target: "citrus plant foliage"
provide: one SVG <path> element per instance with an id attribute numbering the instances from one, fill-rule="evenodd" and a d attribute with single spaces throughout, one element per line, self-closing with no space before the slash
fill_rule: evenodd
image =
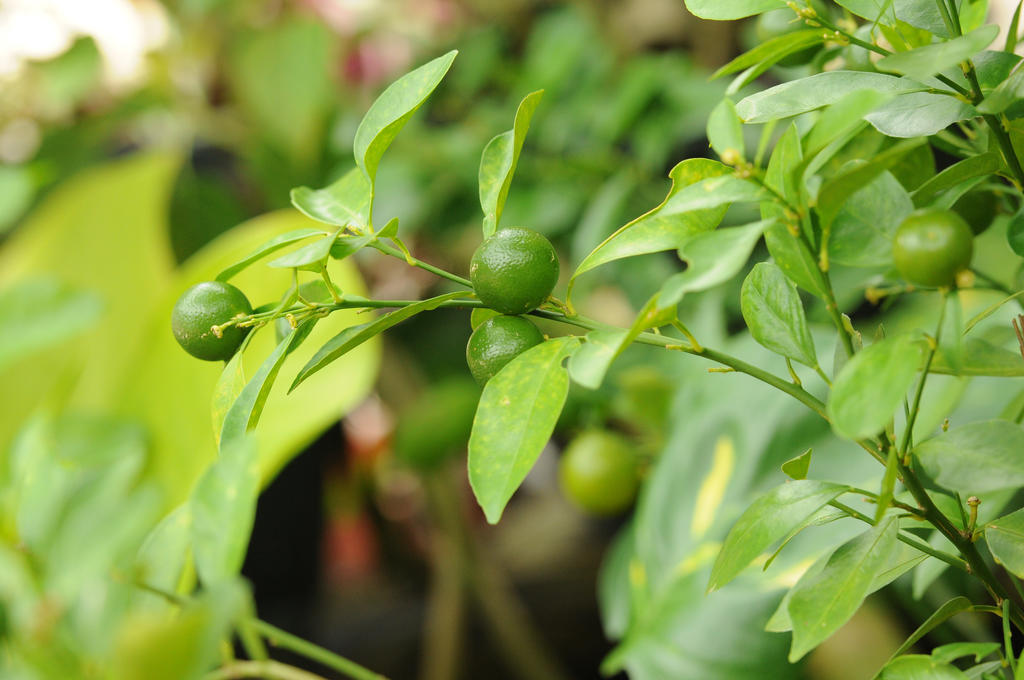
<path id="1" fill-rule="evenodd" d="M 514 256 L 472 265 L 470 280 L 412 257 L 400 239 L 399 221 L 374 222 L 377 170 L 391 142 L 451 68 L 457 54 L 443 55 L 397 80 L 374 103 L 354 134 L 354 167 L 327 188 L 294 188 L 293 205 L 324 226 L 283 232 L 223 269 L 215 279 L 223 284 L 256 263 L 294 272 L 294 284 L 275 299 L 217 319 L 208 332 L 242 343 L 218 383 L 214 414 L 222 453 L 179 512 L 190 514 L 190 533 L 183 539 L 172 515 L 156 530 L 190 542 L 200 582 L 229 589 L 238 571 L 259 480 L 246 449 L 285 361 L 323 320 L 339 310 L 385 310 L 328 338 L 288 381 L 292 392 L 344 355 L 405 319 L 445 306 L 473 310 L 477 339 L 505 325 L 520 326 L 515 346 L 473 372 L 484 385 L 468 440 L 468 479 L 488 521 L 496 524 L 551 436 L 571 383 L 596 389 L 621 354 L 635 344 L 670 352 L 685 367 L 669 443 L 641 486 L 636 514 L 607 557 L 599 588 L 605 628 L 619 643 L 601 669 L 642 678 L 797 678 L 795 665 L 850 620 L 867 596 L 909 573 L 918 596 L 947 568 L 982 586 L 939 606 L 879 672 L 879 678 L 1017 678 L 1022 662 L 1012 654 L 1024 627 L 1024 521 L 1011 499 L 1024 482 L 1024 408 L 1017 381 L 1024 369 L 1008 319 L 1019 299 L 1004 277 L 1024 253 L 1024 106 L 1024 69 L 1015 53 L 1020 7 L 1004 44 L 995 44 L 998 28 L 984 24 L 986 2 L 838 0 L 838 7 L 777 0 L 686 0 L 691 13 L 724 21 L 785 10 L 792 25 L 717 71 L 733 80 L 707 122 L 707 138 L 719 159 L 684 158 L 670 172 L 666 199 L 610 235 L 575 265 L 563 299 L 550 292 L 559 267 L 545 238 L 526 228 L 502 225 L 502 213 L 541 91 L 525 96 L 510 128 L 484 148 L 479 171 L 483 242 L 525 244 L 522 281 Z M 616 327 L 578 314 L 571 298 L 582 276 L 614 261 L 674 251 L 686 266 L 652 291 L 629 327 Z M 426 300 L 371 300 L 336 286 L 327 266 L 369 247 L 445 278 L 453 290 Z M 963 611 L 999 618 L 1005 641 L 943 645 L 927 655 L 911 653 L 915 642 Z M 700 326 L 693 299 L 742 277 L 738 300 L 748 332 L 734 337 Z M 604 466 L 617 469 L 621 498 L 594 498 L 584 467 L 567 474 L 583 505 L 614 511 L 633 498 L 632 466 L 609 454 Z M 868 300 L 918 309 L 890 327 L 846 315 L 867 293 Z M 239 362 L 253 336 L 278 328 L 278 343 L 251 378 L 240 377 Z M 780 64 L 788 81 L 757 91 L 754 79 Z M 559 331 L 535 337 L 529 317 L 546 320 Z M 323 281 L 320 296 L 303 295 L 301 279 Z M 971 194 L 998 209 L 967 212 Z M 235 604 L 227 621 L 257 625 Z M 746 222 L 721 226 L 730 208 Z M 224 618 L 210 615 L 203 624 L 219 630 Z M 484 318 L 483 308 L 518 316 Z M 152 549 L 174 542 L 150 536 Z M 936 173 L 936 157 L 953 159 Z"/>

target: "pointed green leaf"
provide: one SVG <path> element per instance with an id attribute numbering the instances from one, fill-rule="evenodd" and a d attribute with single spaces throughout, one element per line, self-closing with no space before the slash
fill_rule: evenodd
<path id="1" fill-rule="evenodd" d="M 300 211 L 311 218 L 337 227 L 352 226 L 358 231 L 363 230 L 368 226 L 372 197 L 372 186 L 359 168 L 352 168 L 343 176 L 325 188 L 314 190 L 304 186 L 293 188 L 291 192 L 291 202 Z"/>
<path id="2" fill-rule="evenodd" d="M 221 281 L 227 281 L 246 268 L 269 254 L 295 243 L 313 236 L 325 236 L 330 233 L 324 229 L 314 228 L 303 228 L 282 234 L 271 239 L 232 265 L 224 269 L 217 275 L 216 280 Z"/>
<path id="3" fill-rule="evenodd" d="M 629 331 L 624 329 L 621 330 L 598 330 L 592 331 L 585 336 L 585 341 L 571 357 L 568 364 L 569 374 L 573 381 L 582 386 L 592 389 L 596 389 L 600 386 L 611 363 L 617 355 Z"/>
<path id="4" fill-rule="evenodd" d="M 745 156 L 745 143 L 743 133 L 743 124 L 736 113 L 735 105 L 730 99 L 726 98 L 719 102 L 709 115 L 707 126 L 707 136 L 710 144 L 720 158 L 724 158 L 725 154 L 730 151 L 738 155 L 737 160 L 742 160 Z"/>
<path id="5" fill-rule="evenodd" d="M 921 80 L 933 76 L 966 60 L 983 50 L 994 41 L 999 32 L 999 27 L 995 25 L 988 25 L 964 35 L 946 41 L 929 44 L 906 51 L 894 53 L 884 57 L 875 64 L 880 71 L 897 73 Z"/>
<path id="6" fill-rule="evenodd" d="M 940 662 L 929 656 L 921 655 L 905 655 L 895 659 L 884 668 L 877 677 L 877 680 L 968 680 L 969 677 L 964 672 L 949 664 Z"/>
<path id="7" fill-rule="evenodd" d="M 932 650 L 931 654 L 932 658 L 941 663 L 948 663 L 961 658 L 973 656 L 976 663 L 981 661 L 984 657 L 988 656 L 1000 648 L 999 642 L 958 642 L 939 646 Z"/>
<path id="8" fill-rule="evenodd" d="M 789 55 L 822 42 L 822 30 L 809 28 L 805 30 L 799 30 L 776 36 L 760 44 L 737 57 L 717 70 L 710 78 L 713 79 L 766 63 L 770 65 L 775 63 Z"/>
<path id="9" fill-rule="evenodd" d="M 741 290 L 741 313 L 755 341 L 772 351 L 811 367 L 818 365 L 813 340 L 807 327 L 804 309 L 795 285 L 788 280 L 780 268 L 774 264 L 761 262 L 755 265 L 744 281 Z"/>
<path id="10" fill-rule="evenodd" d="M 812 449 L 809 448 L 800 455 L 789 460 L 782 464 L 781 471 L 793 480 L 802 480 L 806 479 L 809 469 L 812 453 Z"/>
<path id="11" fill-rule="evenodd" d="M 1018 68 L 1011 76 L 998 85 L 977 107 L 979 112 L 985 114 L 996 114 L 1001 113 L 1024 97 L 1024 68 Z"/>
<path id="12" fill-rule="evenodd" d="M 1020 510 L 1000 518 L 988 524 L 985 528 L 985 537 L 990 551 L 997 562 L 1001 564 L 1010 572 L 1020 578 L 1024 578 L 1024 510 Z"/>
<path id="13" fill-rule="evenodd" d="M 898 138 L 910 138 L 934 135 L 955 123 L 979 115 L 974 106 L 951 96 L 926 92 L 913 92 L 898 95 L 863 117 L 880 132 L 888 136 Z"/>
<path id="14" fill-rule="evenodd" d="M 848 490 L 847 486 L 812 480 L 801 480 L 784 483 L 754 501 L 740 517 L 727 536 L 712 569 L 708 587 L 709 592 L 720 588 L 734 578 L 764 551 L 782 539 L 823 506 Z"/>
<path id="15" fill-rule="evenodd" d="M 559 337 L 547 341 L 528 350 L 514 359 L 486 384 L 477 411 L 469 444 L 469 479 L 475 495 L 489 523 L 494 524 L 498 522 L 507 503 L 533 466 L 552 433 L 567 395 L 569 380 L 563 361 L 579 346 L 580 340 L 574 337 Z"/>
<path id="16" fill-rule="evenodd" d="M 390 85 L 374 102 L 359 124 L 354 137 L 353 148 L 356 163 L 373 185 L 379 163 L 385 151 L 412 115 L 440 83 L 458 54 L 454 50 L 408 73 Z"/>
<path id="17" fill-rule="evenodd" d="M 191 538 L 192 517 L 190 505 L 186 502 L 164 517 L 149 533 L 140 547 L 135 560 L 139 580 L 150 586 L 169 592 L 175 592 L 186 564 Z"/>
<path id="18" fill-rule="evenodd" d="M 973 178 L 987 176 L 999 170 L 1002 164 L 1002 160 L 996 152 L 992 151 L 970 157 L 953 164 L 932 177 L 913 192 L 912 197 L 916 207 L 923 207 L 929 205 L 934 197 L 944 191 Z"/>
<path id="19" fill-rule="evenodd" d="M 333 233 L 273 260 L 267 264 L 271 267 L 289 269 L 294 268 L 309 271 L 319 271 L 323 268 L 335 242 L 341 233 L 340 229 Z"/>
<path id="20" fill-rule="evenodd" d="M 515 116 L 513 128 L 492 138 L 483 151 L 478 174 L 480 202 L 484 213 L 483 228 L 484 238 L 488 238 L 497 230 L 512 180 L 532 117 L 543 95 L 543 89 L 528 94 L 520 103 Z"/>
<path id="21" fill-rule="evenodd" d="M 246 384 L 243 360 L 244 350 L 252 333 L 250 332 L 239 349 L 226 364 L 213 391 L 211 402 L 211 419 L 213 424 L 214 434 L 218 444 L 226 415 L 241 393 Z"/>
<path id="22" fill-rule="evenodd" d="M 908 639 L 903 642 L 890 658 L 890 661 L 910 650 L 914 644 L 934 629 L 954 616 L 960 613 L 973 610 L 973 604 L 968 598 L 960 596 L 948 600 L 927 618 Z"/>
<path id="23" fill-rule="evenodd" d="M 965 496 L 1003 489 L 1024 486 L 1024 428 L 1017 424 L 1006 420 L 991 420 L 966 424 L 952 429 L 917 445 L 914 450 L 915 455 L 927 473 L 941 486 L 961 493 Z"/>
<path id="24" fill-rule="evenodd" d="M 876 575 L 886 566 L 897 547 L 898 520 L 891 517 L 839 548 L 833 553 L 820 573 L 801 579 L 792 590 L 788 610 L 793 629 L 793 639 L 789 659 L 794 663 L 834 633 L 853 616 L 869 592 Z"/>
<path id="25" fill-rule="evenodd" d="M 759 14 L 768 10 L 786 7 L 783 0 L 685 0 L 686 7 L 691 13 L 700 18 L 714 20 L 728 20 L 739 19 Z"/>

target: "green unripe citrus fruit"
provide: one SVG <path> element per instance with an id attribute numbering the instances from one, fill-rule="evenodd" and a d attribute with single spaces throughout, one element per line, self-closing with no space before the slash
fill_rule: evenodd
<path id="1" fill-rule="evenodd" d="M 421 469 L 432 469 L 453 453 L 465 449 L 470 435 L 480 391 L 479 387 L 466 377 L 447 379 L 430 387 L 400 414 L 393 438 L 393 447 L 396 458 L 408 465 Z"/>
<path id="2" fill-rule="evenodd" d="M 910 283 L 926 286 L 949 286 L 953 284 L 957 274 L 969 266 L 973 252 L 973 235 L 967 223 L 955 212 L 933 208 L 926 208 L 915 211 L 906 217 L 896 230 L 893 246 L 894 263 L 901 276 Z"/>
<path id="3" fill-rule="evenodd" d="M 568 445 L 560 462 L 559 478 L 564 494 L 575 504 L 588 513 L 599 515 L 611 515 L 619 513 L 628 508 L 634 499 L 639 484 L 635 456 L 628 441 L 614 433 L 602 430 L 589 430 L 579 435 Z"/>
<path id="4" fill-rule="evenodd" d="M 810 28 L 802 21 L 798 20 L 794 12 L 787 9 L 765 11 L 756 19 L 755 32 L 758 39 L 762 43 L 782 35 Z M 820 49 L 820 44 L 805 48 L 784 57 L 776 63 L 781 66 L 788 67 L 800 66 L 809 63 Z"/>
<path id="5" fill-rule="evenodd" d="M 530 229 L 518 227 L 510 227 L 499 231 L 484 241 L 473 255 L 470 267 L 470 277 L 476 294 L 485 306 L 508 315 L 524 314 L 537 308 L 547 299 L 558 280 L 559 266 L 556 252 L 550 242 L 542 235 Z"/>
<path id="6" fill-rule="evenodd" d="M 962 217 L 975 235 L 982 233 L 991 225 L 998 213 L 998 199 L 992 191 L 976 190 L 967 192 L 952 205 L 952 210 Z"/>
<path id="7" fill-rule="evenodd" d="M 185 291 L 175 304 L 172 314 L 172 329 L 175 339 L 188 353 L 197 358 L 212 361 L 230 359 L 242 342 L 249 329 L 232 326 L 224 329 L 219 338 L 213 331 L 211 327 L 221 325 L 237 316 L 252 314 L 252 308 L 246 296 L 238 288 L 223 282 L 210 281 L 197 284 Z"/>
<path id="8" fill-rule="evenodd" d="M 480 385 L 484 384 L 517 356 L 528 349 L 543 342 L 543 336 L 534 324 L 522 317 L 502 315 L 489 319 L 476 328 L 470 337 L 466 349 L 467 363 L 473 376 Z"/>

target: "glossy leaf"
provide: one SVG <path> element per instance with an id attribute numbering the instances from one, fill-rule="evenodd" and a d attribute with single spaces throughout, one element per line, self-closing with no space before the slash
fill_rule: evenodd
<path id="1" fill-rule="evenodd" d="M 793 480 L 803 480 L 807 478 L 813 450 L 809 448 L 800 455 L 789 460 L 781 465 L 781 471 Z"/>
<path id="2" fill-rule="evenodd" d="M 985 538 L 993 557 L 1009 571 L 1020 578 L 1024 578 L 1024 510 L 1020 510 L 1000 518 L 988 524 L 985 528 Z"/>
<path id="3" fill-rule="evenodd" d="M 979 112 L 985 114 L 996 114 L 1001 113 L 1024 97 L 1024 69 L 1019 68 L 991 92 L 986 97 L 977 107 Z"/>
<path id="4" fill-rule="evenodd" d="M 486 384 L 479 403 L 469 443 L 468 467 L 470 484 L 488 522 L 494 524 L 498 522 L 506 505 L 534 464 L 551 435 L 567 395 L 569 380 L 563 361 L 579 346 L 579 338 L 559 337 L 547 341 L 528 350 L 514 359 Z"/>
<path id="5" fill-rule="evenodd" d="M 931 631 L 954 616 L 960 613 L 973 610 L 973 604 L 968 598 L 960 596 L 949 600 L 942 605 L 925 620 L 900 646 L 893 654 L 889 661 L 910 650 L 916 643 Z"/>
<path id="6" fill-rule="evenodd" d="M 880 132 L 888 136 L 898 138 L 910 138 L 934 135 L 957 122 L 977 116 L 977 112 L 973 106 L 954 97 L 924 92 L 914 92 L 899 95 L 863 117 Z"/>
<path id="7" fill-rule="evenodd" d="M 697 17 L 714 20 L 728 20 L 739 19 L 761 13 L 768 10 L 781 8 L 786 6 L 782 0 L 685 0 L 686 8 Z"/>
<path id="8" fill-rule="evenodd" d="M 520 103 L 516 113 L 513 128 L 492 138 L 483 151 L 478 174 L 480 201 L 484 213 L 483 228 L 484 238 L 489 237 L 497 230 L 522 147 L 533 115 L 543 95 L 543 89 L 528 94 Z"/>
<path id="9" fill-rule="evenodd" d="M 793 116 L 833 104 L 854 90 L 869 90 L 888 93 L 900 93 L 920 91 L 927 89 L 925 85 L 912 80 L 876 73 L 852 71 L 829 71 L 784 83 L 746 97 L 737 104 L 737 113 L 745 123 L 760 123 Z"/>
<path id="10" fill-rule="evenodd" d="M 906 51 L 893 53 L 882 58 L 875 64 L 879 70 L 901 74 L 920 80 L 933 76 L 966 60 L 983 50 L 994 41 L 999 32 L 998 25 L 988 25 L 964 35 L 945 41 L 929 44 Z"/>
<path id="11" fill-rule="evenodd" d="M 873 580 L 891 558 L 897 547 L 898 521 L 894 518 L 887 519 L 836 550 L 820 572 L 808 578 L 804 577 L 794 586 L 788 606 L 788 612 L 793 628 L 793 639 L 789 659 L 794 663 L 830 636 L 851 618 L 870 591 Z"/>
<path id="12" fill-rule="evenodd" d="M 240 260 L 218 273 L 216 277 L 217 281 L 227 281 L 244 269 L 270 254 L 288 246 L 314 236 L 326 236 L 329 232 L 319 228 L 301 228 L 274 237 L 263 244 Z"/>
<path id="13" fill-rule="evenodd" d="M 335 226 L 350 226 L 362 231 L 368 226 L 372 199 L 372 186 L 359 168 L 353 168 L 340 178 L 325 188 L 314 190 L 304 186 L 293 188 L 291 192 L 291 202 L 300 211 L 311 218 Z M 320 231 L 325 234 L 330 232 Z"/>
<path id="14" fill-rule="evenodd" d="M 274 382 L 288 354 L 301 344 L 313 329 L 318 319 L 314 318 L 305 321 L 280 341 L 272 353 L 266 358 L 235 400 L 225 415 L 219 439 L 220 447 L 228 446 L 235 440 L 240 439 L 256 427 Z"/>
<path id="15" fill-rule="evenodd" d="M 247 549 L 254 519 L 260 480 L 258 458 L 253 440 L 243 437 L 224 442 L 218 457 L 200 478 L 188 501 L 192 518 L 192 545 L 196 568 L 200 579 L 206 587 L 231 580 L 238 575 Z"/>
<path id="16" fill-rule="evenodd" d="M 806 154 L 811 157 L 853 130 L 869 114 L 893 98 L 894 94 L 869 90 L 856 90 L 848 93 L 835 103 L 826 108 L 822 113 L 807 136 L 805 143 Z"/>
<path id="17" fill-rule="evenodd" d="M 381 157 L 411 116 L 424 102 L 442 80 L 457 55 L 457 51 L 452 51 L 408 73 L 390 85 L 374 102 L 361 121 L 355 133 L 353 148 L 356 163 L 373 185 Z"/>
<path id="18" fill-rule="evenodd" d="M 967 496 L 1024 485 L 1024 427 L 1006 420 L 990 420 L 961 425 L 917 445 L 914 450 L 914 454 L 924 469 L 939 485 Z"/>
<path id="19" fill-rule="evenodd" d="M 998 154 L 990 151 L 976 156 L 971 156 L 948 167 L 932 177 L 913 192 L 912 197 L 916 207 L 923 207 L 930 204 L 933 198 L 940 193 L 973 178 L 987 176 L 999 170 L 1002 164 L 1002 160 Z"/>
<path id="20" fill-rule="evenodd" d="M 884 430 L 893 417 L 916 377 L 920 363 L 921 347 L 911 335 L 900 335 L 881 340 L 866 348 L 850 359 L 836 377 L 827 405 L 834 430 L 846 439 L 857 439 L 873 436 Z"/>
<path id="21" fill-rule="evenodd" d="M 795 285 L 790 282 L 780 268 L 770 263 L 757 263 L 745 279 L 741 289 L 741 311 L 748 328 L 755 340 L 772 351 L 811 367 L 818 365 L 813 340 L 807 327 L 804 309 Z"/>
<path id="22" fill-rule="evenodd" d="M 736 113 L 735 104 L 730 100 L 726 98 L 720 101 L 710 113 L 707 124 L 707 135 L 710 145 L 720 157 L 724 159 L 728 151 L 738 155 L 737 161 L 745 158 L 745 143 L 743 133 L 743 125 Z"/>
<path id="23" fill-rule="evenodd" d="M 968 680 L 969 676 L 950 664 L 940 662 L 929 656 L 921 655 L 905 655 L 897 658 L 888 664 L 877 676 L 877 680 Z"/>
<path id="24" fill-rule="evenodd" d="M 822 507 L 849 489 L 842 485 L 811 480 L 787 482 L 754 501 L 740 517 L 729 533 L 712 569 L 708 587 L 709 592 L 718 589 L 733 579 L 759 555 L 799 526 Z"/>
<path id="25" fill-rule="evenodd" d="M 787 56 L 822 42 L 822 31 L 818 29 L 810 29 L 794 31 L 773 37 L 742 54 L 717 70 L 711 77 L 713 79 L 752 67 L 766 64 L 770 65 L 775 63 Z"/>
<path id="26" fill-rule="evenodd" d="M 961 658 L 974 656 L 974 662 L 979 662 L 985 657 L 998 650 L 1001 646 L 996 642 L 956 642 L 936 647 L 931 653 L 932 658 L 941 663 L 948 663 Z"/>
<path id="27" fill-rule="evenodd" d="M 902 221 L 915 207 L 908 193 L 894 176 L 888 171 L 884 171 L 867 185 L 851 195 L 833 220 L 828 252 L 830 261 L 840 264 L 857 267 L 877 267 L 892 261 L 892 242 L 895 230 Z"/>
<path id="28" fill-rule="evenodd" d="M 291 269 L 299 269 L 307 271 L 320 271 L 324 266 L 341 231 L 339 230 L 269 262 L 268 266 L 276 268 Z"/>
<path id="29" fill-rule="evenodd" d="M 75 336 L 96 323 L 103 312 L 103 301 L 99 296 L 89 291 L 75 290 L 63 284 L 55 277 L 26 279 L 0 291 L 0 370 L 27 355 Z"/>
<path id="30" fill-rule="evenodd" d="M 458 291 L 427 299 L 382 315 L 371 321 L 347 328 L 326 342 L 306 364 L 297 375 L 288 391 L 291 391 L 310 377 L 344 355 L 351 350 L 389 328 L 421 312 L 435 309 L 445 301 L 466 297 L 467 293 Z"/>
<path id="31" fill-rule="evenodd" d="M 597 330 L 589 332 L 585 337 L 585 341 L 571 356 L 568 363 L 569 374 L 574 382 L 590 389 L 596 389 L 600 386 L 611 363 L 620 352 L 629 330 Z"/>
<path id="32" fill-rule="evenodd" d="M 663 285 L 659 293 L 658 306 L 663 309 L 674 307 L 686 293 L 706 290 L 732 279 L 747 262 L 754 247 L 767 227 L 775 222 L 773 218 L 737 227 L 700 234 L 685 242 L 678 255 L 688 263 L 687 269 L 669 278 Z"/>

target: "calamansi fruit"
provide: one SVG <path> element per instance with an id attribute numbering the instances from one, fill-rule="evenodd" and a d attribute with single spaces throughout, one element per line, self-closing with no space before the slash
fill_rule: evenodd
<path id="1" fill-rule="evenodd" d="M 246 296 L 236 287 L 224 282 L 210 281 L 197 284 L 185 291 L 175 304 L 172 314 L 172 329 L 175 339 L 188 353 L 197 358 L 210 361 L 229 359 L 239 348 L 248 330 L 233 325 L 223 329 L 219 337 L 213 330 L 213 326 L 218 326 L 238 316 L 252 314 L 252 308 Z"/>
<path id="2" fill-rule="evenodd" d="M 952 286 L 957 274 L 969 266 L 973 252 L 973 234 L 968 224 L 953 211 L 933 208 L 926 208 L 915 211 L 906 217 L 896 230 L 893 246 L 893 257 L 896 268 L 902 277 L 910 283 L 925 286 Z"/>
<path id="3" fill-rule="evenodd" d="M 511 227 L 500 230 L 483 242 L 473 255 L 470 267 L 470 278 L 477 296 L 486 306 L 504 314 L 513 315 L 524 314 L 537 308 L 547 299 L 558 280 L 559 266 L 556 252 L 550 242 L 542 235 L 530 229 L 519 227 Z"/>
<path id="4" fill-rule="evenodd" d="M 534 324 L 522 317 L 501 315 L 489 319 L 476 328 L 467 343 L 466 352 L 467 363 L 473 376 L 480 385 L 484 384 L 521 353 L 543 341 L 543 336 Z"/>
<path id="5" fill-rule="evenodd" d="M 612 515 L 622 512 L 630 506 L 636 494 L 639 483 L 635 456 L 628 441 L 621 436 L 610 431 L 594 429 L 586 431 L 579 435 L 568 445 L 560 462 L 559 478 L 564 494 L 576 505 L 588 513 L 598 515 Z"/>

